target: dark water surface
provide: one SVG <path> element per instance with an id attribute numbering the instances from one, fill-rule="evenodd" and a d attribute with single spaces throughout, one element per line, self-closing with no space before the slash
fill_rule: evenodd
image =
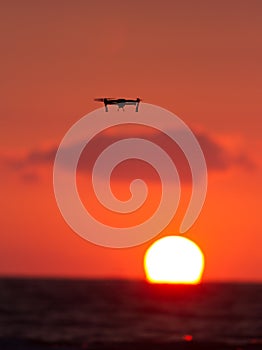
<path id="1" fill-rule="evenodd" d="M 262 284 L 220 284 L 208 283 L 195 286 L 153 285 L 140 281 L 84 280 L 16 279 L 0 279 L 0 349 L 27 349 L 21 345 L 34 341 L 51 345 L 78 346 L 83 349 L 100 344 L 160 344 L 197 343 L 201 344 L 216 343 L 232 346 L 238 346 L 237 350 L 248 344 L 257 348 L 261 348 L 262 340 Z"/>

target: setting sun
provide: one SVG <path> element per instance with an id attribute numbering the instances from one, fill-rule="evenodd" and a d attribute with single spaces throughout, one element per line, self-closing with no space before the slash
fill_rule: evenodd
<path id="1" fill-rule="evenodd" d="M 149 282 L 154 283 L 195 284 L 199 283 L 201 279 L 204 267 L 204 256 L 200 249 L 195 243 L 188 239 L 180 236 L 169 236 L 162 238 L 152 244 L 147 251 L 144 258 L 144 265 L 146 276 Z"/>

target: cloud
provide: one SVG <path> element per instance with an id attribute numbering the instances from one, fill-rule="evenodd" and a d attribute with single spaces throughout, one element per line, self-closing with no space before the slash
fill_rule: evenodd
<path id="1" fill-rule="evenodd" d="M 243 153 L 243 151 L 238 149 L 229 149 L 228 146 L 223 145 L 209 136 L 203 133 L 199 133 L 196 135 L 205 156 L 206 162 L 209 170 L 214 171 L 224 171 L 234 166 L 238 166 L 246 170 L 251 170 L 256 167 L 255 163 L 252 158 L 247 154 Z"/>
<path id="2" fill-rule="evenodd" d="M 42 165 L 50 165 L 54 161 L 57 150 L 57 149 L 54 145 L 52 148 L 48 149 L 41 149 L 28 151 L 26 154 L 21 155 L 16 155 L 2 156 L 2 163 L 11 170 L 21 170 L 25 169 L 29 167 L 36 167 Z"/>
<path id="3" fill-rule="evenodd" d="M 194 132 L 203 151 L 206 161 L 209 174 L 212 172 L 224 172 L 233 167 L 239 167 L 246 171 L 254 169 L 256 165 L 250 156 L 239 149 L 232 148 L 216 140 L 205 132 Z M 34 183 L 38 181 L 39 177 L 39 170 L 44 167 L 52 167 L 54 162 L 57 150 L 57 146 L 53 146 L 48 148 L 41 148 L 28 151 L 22 154 L 16 154 L 2 155 L 1 160 L 2 169 L 4 167 L 6 171 L 18 173 L 22 181 L 27 183 L 31 182 Z M 89 152 L 84 151 L 79 162 L 79 171 L 91 171 L 93 164 L 102 150 L 109 145 L 118 140 L 134 136 L 130 130 L 125 132 L 122 128 L 120 132 L 113 132 L 108 131 L 100 134 L 93 140 L 91 140 L 89 147 Z M 172 148 L 171 141 L 167 139 L 159 132 L 151 132 L 145 131 L 144 133 L 140 130 L 133 130 L 138 137 L 143 137 L 163 146 L 171 155 L 175 149 L 176 155 L 173 159 L 178 170 L 182 167 L 183 171 L 187 165 L 183 154 L 178 147 Z M 125 176 L 125 172 L 122 172 L 122 176 Z M 190 179 L 187 175 L 184 179 Z"/>

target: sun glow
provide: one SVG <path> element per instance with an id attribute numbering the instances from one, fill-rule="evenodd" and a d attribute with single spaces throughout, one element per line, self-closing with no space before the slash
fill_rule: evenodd
<path id="1" fill-rule="evenodd" d="M 195 284 L 200 283 L 204 267 L 204 257 L 202 252 L 198 246 L 195 243 L 188 239 L 180 236 L 169 236 L 162 238 L 152 244 L 148 249 L 144 258 L 144 265 L 146 276 L 148 281 L 154 283 L 163 283 L 186 284 Z"/>

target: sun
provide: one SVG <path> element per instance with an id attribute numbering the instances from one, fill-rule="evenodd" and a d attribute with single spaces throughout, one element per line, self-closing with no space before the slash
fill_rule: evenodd
<path id="1" fill-rule="evenodd" d="M 195 284 L 200 283 L 204 267 L 204 256 L 201 250 L 195 243 L 188 239 L 180 236 L 168 236 L 155 241 L 148 249 L 144 258 L 144 266 L 147 280 L 152 283 Z"/>

